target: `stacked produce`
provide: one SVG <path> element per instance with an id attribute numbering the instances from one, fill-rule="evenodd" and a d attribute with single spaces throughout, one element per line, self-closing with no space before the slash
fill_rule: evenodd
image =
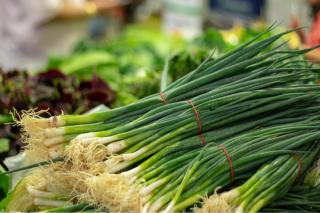
<path id="1" fill-rule="evenodd" d="M 220 197 L 214 195 L 210 198 L 206 200 L 202 208 L 199 212 L 234 212 L 232 211 L 241 212 L 257 212 L 264 206 L 269 203 L 286 194 L 296 180 L 302 174 L 305 169 L 319 152 L 319 145 L 316 143 L 310 145 L 305 149 L 306 153 L 300 154 L 301 158 L 295 155 L 286 155 L 280 156 L 268 163 L 267 163 L 253 175 L 245 183 L 230 191 L 222 193 Z M 214 209 L 218 207 L 220 209 Z"/>
<path id="2" fill-rule="evenodd" d="M 176 80 L 199 65 L 207 55 L 209 50 L 213 46 L 221 50 L 226 46 L 218 30 L 210 29 L 193 41 L 191 46 L 186 47 L 185 41 L 180 38 L 168 38 L 159 31 L 153 29 L 145 29 L 145 26 L 131 25 L 126 27 L 119 37 L 105 41 L 83 40 L 76 45 L 71 55 L 62 57 L 54 56 L 50 57 L 45 71 L 34 75 L 25 71 L 6 71 L 0 70 L 0 156 L 0 160 L 4 160 L 9 156 L 13 156 L 22 151 L 24 146 L 20 134 L 19 127 L 13 124 L 10 112 L 36 108 L 40 110 L 48 110 L 49 114 L 45 112 L 40 116 L 58 115 L 62 113 L 69 114 L 81 114 L 86 112 L 97 105 L 103 104 L 109 107 L 113 107 L 126 105 L 148 95 L 159 91 L 160 79 L 165 56 L 170 46 L 176 50 L 168 59 L 167 75 L 160 80 L 166 84 Z M 144 36 L 136 36 L 138 31 Z M 6 168 L 1 161 L 1 165 Z"/>
<path id="3" fill-rule="evenodd" d="M 319 108 L 320 87 L 316 83 L 318 70 L 302 59 L 301 55 L 311 50 L 288 50 L 284 48 L 285 44 L 274 44 L 289 32 L 285 32 L 260 40 L 264 33 L 215 60 L 209 58 L 194 70 L 169 85 L 159 93 L 147 97 L 127 106 L 113 109 L 108 111 L 84 115 L 63 115 L 46 118 L 42 118 L 32 113 L 26 113 L 20 122 L 23 126 L 28 137 L 27 143 L 29 148 L 26 152 L 29 162 L 52 160 L 56 162 L 39 169 L 34 170 L 18 184 L 3 203 L 7 210 L 25 211 L 54 208 L 77 211 L 88 208 L 102 208 L 117 212 L 175 212 L 189 210 L 208 212 L 231 211 L 248 211 L 255 212 L 284 196 L 302 176 L 319 154 L 320 125 Z M 232 187 L 231 191 L 204 199 L 220 188 L 225 189 Z M 214 203 L 214 208 L 206 208 Z"/>
<path id="4" fill-rule="evenodd" d="M 278 200 L 277 200 L 266 208 L 261 211 L 264 212 L 293 212 L 291 213 L 298 212 L 319 212 L 320 210 L 319 202 L 320 196 L 320 189 L 318 188 L 311 188 L 311 189 L 303 185 L 295 185 L 284 197 Z"/>

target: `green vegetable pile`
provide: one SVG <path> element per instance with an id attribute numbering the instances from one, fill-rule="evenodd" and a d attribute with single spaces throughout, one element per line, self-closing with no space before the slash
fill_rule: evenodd
<path id="1" fill-rule="evenodd" d="M 63 115 L 46 118 L 41 118 L 33 111 L 26 112 L 19 122 L 23 127 L 27 136 L 28 149 L 25 153 L 28 164 L 24 169 L 33 168 L 17 185 L 1 203 L 0 207 L 8 211 L 85 211 L 138 212 L 179 212 L 183 211 L 206 212 L 239 212 L 278 211 L 285 212 L 304 209 L 309 212 L 318 212 L 320 200 L 314 199 L 319 191 L 317 181 L 319 168 L 316 162 L 320 152 L 320 118 L 319 114 L 320 86 L 317 84 L 319 69 L 303 59 L 302 55 L 314 49 L 290 50 L 280 40 L 291 31 L 265 36 L 273 30 L 271 28 L 229 52 L 215 58 L 209 57 L 193 70 L 171 83 L 163 82 L 161 92 L 155 93 L 129 105 L 102 112 L 83 115 Z M 300 195 L 296 189 L 300 187 L 304 189 Z"/>
<path id="2" fill-rule="evenodd" d="M 221 34 L 216 30 L 210 29 L 190 42 L 190 46 L 182 38 L 168 37 L 159 31 L 147 29 L 134 25 L 127 27 L 119 37 L 103 42 L 98 42 L 87 40 L 80 41 L 75 47 L 71 55 L 67 56 L 53 56 L 50 58 L 46 69 L 61 69 L 66 75 L 75 74 L 80 79 L 87 79 L 91 77 L 93 73 L 110 84 L 113 90 L 117 91 L 117 101 L 112 105 L 116 107 L 127 105 L 147 96 L 159 92 L 160 86 L 160 82 L 164 65 L 166 60 L 170 60 L 168 73 L 168 77 L 161 80 L 170 83 L 185 75 L 188 72 L 196 67 L 207 57 L 209 52 L 215 47 L 217 53 L 224 50 L 227 46 L 223 39 Z"/>

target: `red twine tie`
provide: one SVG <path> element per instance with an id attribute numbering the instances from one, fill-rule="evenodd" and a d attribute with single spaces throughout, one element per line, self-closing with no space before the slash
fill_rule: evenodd
<path id="1" fill-rule="evenodd" d="M 198 130 L 198 136 L 200 137 L 201 141 L 201 142 L 204 146 L 206 143 L 205 138 L 202 133 L 202 125 L 201 123 L 199 114 L 194 104 L 193 104 L 192 100 L 188 100 L 187 103 L 191 106 L 195 116 L 196 122 L 197 120 Z M 235 174 L 233 166 L 232 159 L 227 150 L 225 146 L 223 145 L 219 145 L 223 150 L 224 155 L 225 155 L 228 162 L 229 168 L 230 166 L 230 171 L 231 179 L 233 182 L 235 175 Z"/>
<path id="2" fill-rule="evenodd" d="M 296 179 L 296 180 L 300 178 L 302 174 L 302 162 L 299 156 L 298 155 L 294 155 L 293 157 L 296 161 L 297 159 L 298 167 L 298 173 Z"/>
<path id="3" fill-rule="evenodd" d="M 161 92 L 159 93 L 161 101 L 165 104 L 169 103 L 168 102 L 166 99 L 166 97 L 164 93 Z"/>
<path id="4" fill-rule="evenodd" d="M 223 149 L 224 155 L 225 155 L 229 165 L 231 178 L 231 181 L 234 181 L 235 174 L 233 166 L 232 159 L 228 152 L 226 148 L 222 143 L 221 145 L 218 146 L 221 147 Z"/>
<path id="5" fill-rule="evenodd" d="M 200 139 L 202 144 L 205 145 L 206 143 L 205 139 L 202 133 L 202 125 L 201 123 L 199 114 L 197 110 L 192 101 L 193 100 L 188 100 L 187 103 L 191 106 L 195 116 L 195 118 L 197 122 L 198 128 L 198 135 Z"/>

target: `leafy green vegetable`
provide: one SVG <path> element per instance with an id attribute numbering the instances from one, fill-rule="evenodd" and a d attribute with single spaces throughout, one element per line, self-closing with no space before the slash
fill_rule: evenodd
<path id="1" fill-rule="evenodd" d="M 0 124 L 3 124 L 7 123 L 12 122 L 12 116 L 10 115 L 1 115 L 0 113 Z"/>
<path id="2" fill-rule="evenodd" d="M 97 65 L 108 64 L 115 64 L 115 60 L 116 61 L 114 56 L 106 52 L 98 51 L 91 51 L 86 53 L 80 54 L 75 54 L 71 56 L 70 57 L 70 58 L 62 63 L 61 68 L 64 72 L 64 73 L 68 74 L 68 75 L 76 72 L 80 72 L 86 69 L 86 68 L 93 69 L 91 68 Z"/>
<path id="3" fill-rule="evenodd" d="M 10 150 L 10 140 L 6 138 L 0 138 L 0 153 L 6 152 Z"/>
<path id="4" fill-rule="evenodd" d="M 1 200 L 8 194 L 10 186 L 11 179 L 9 175 L 1 174 L 6 170 L 4 170 L 1 165 L 0 168 L 0 200 Z M 4 201 L 1 201 L 0 204 L 0 211 L 4 210 L 3 209 L 3 205 Z"/>
<path id="5" fill-rule="evenodd" d="M 9 145 L 6 139 L 0 140 L 0 160 L 4 160 L 8 155 L 11 156 L 17 154 L 21 149 L 25 145 L 20 137 L 20 130 L 19 126 L 10 124 L 13 119 L 9 113 L 15 109 L 19 112 L 33 108 L 40 110 L 49 110 L 48 113 L 43 113 L 42 116 L 57 115 L 62 112 L 66 113 L 81 114 L 98 105 L 103 104 L 110 106 L 114 102 L 116 95 L 114 91 L 100 78 L 90 71 L 88 79 L 82 81 L 71 75 L 66 75 L 56 69 L 49 70 L 45 72 L 41 72 L 36 75 L 31 75 L 24 71 L 5 71 L 0 69 L 0 138 L 7 138 L 10 142 L 11 151 L 9 152 Z"/>
<path id="6" fill-rule="evenodd" d="M 191 44 L 192 46 L 190 47 L 195 47 L 200 49 L 204 49 L 205 50 L 209 48 L 215 48 L 221 50 L 225 49 L 227 45 L 227 44 L 224 40 L 220 32 L 212 28 L 210 28 L 205 31 L 198 37 L 193 40 Z"/>

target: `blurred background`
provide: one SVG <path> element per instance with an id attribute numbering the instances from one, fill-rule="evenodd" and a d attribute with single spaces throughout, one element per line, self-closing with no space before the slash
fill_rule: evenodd
<path id="1" fill-rule="evenodd" d="M 67 113 L 80 114 L 93 110 L 104 110 L 129 104 L 148 95 L 161 91 L 168 84 L 195 68 L 211 53 L 211 57 L 216 57 L 245 41 L 266 30 L 268 26 L 275 25 L 275 32 L 287 29 L 301 27 L 287 38 L 290 48 L 298 48 L 320 44 L 320 1 L 314 0 L 166 0 L 159 1 L 142 0 L 0 0 L 0 160 L 19 152 L 23 145 L 19 138 L 19 128 L 11 124 L 13 119 L 9 112 L 31 109 L 49 109 L 49 113 L 43 115 Z M 319 61 L 319 51 L 315 50 L 307 56 L 310 60 Z"/>
<path id="2" fill-rule="evenodd" d="M 69 54 L 80 40 L 104 41 L 119 37 L 126 27 L 138 22 L 142 27 L 151 29 L 160 33 L 175 35 L 188 39 L 193 38 L 211 26 L 218 29 L 229 29 L 235 26 L 242 25 L 246 26 L 254 23 L 261 22 L 268 24 L 276 23 L 281 26 L 289 27 L 294 24 L 309 27 L 315 21 L 318 8 L 318 1 L 310 0 L 189 0 L 166 0 L 160 1 L 140 0 L 25 0 L 1 0 L 0 34 L 1 47 L 0 54 L 0 64 L 3 69 L 28 69 L 37 70 L 46 65 L 49 56 Z M 142 31 L 138 30 L 134 36 L 144 36 Z"/>

